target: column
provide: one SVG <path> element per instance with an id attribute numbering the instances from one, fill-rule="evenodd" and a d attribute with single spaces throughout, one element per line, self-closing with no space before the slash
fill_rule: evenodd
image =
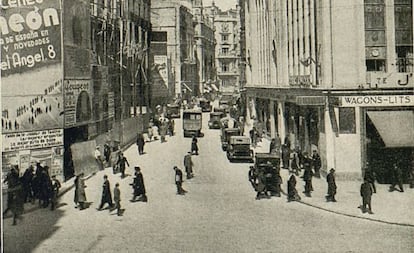
<path id="1" fill-rule="evenodd" d="M 275 138 L 276 134 L 276 129 L 275 120 L 274 113 L 275 115 L 274 108 L 274 102 L 275 101 L 271 100 L 269 102 L 269 110 L 270 128 L 270 134 L 271 138 Z"/>
<path id="2" fill-rule="evenodd" d="M 298 3 L 298 22 L 297 26 L 298 30 L 298 38 L 299 42 L 297 55 L 298 63 L 298 74 L 300 75 L 304 75 L 304 65 L 299 62 L 299 60 L 301 60 L 305 57 L 304 52 L 304 9 L 302 8 L 303 0 L 299 0 Z"/>
<path id="3" fill-rule="evenodd" d="M 336 168 L 335 161 L 335 134 L 332 129 L 331 120 L 329 112 L 328 107 L 326 107 L 324 112 L 325 116 L 325 125 L 326 145 L 326 169 L 331 168 Z"/>
<path id="4" fill-rule="evenodd" d="M 287 132 L 286 129 L 286 120 L 284 114 L 285 116 L 285 103 L 280 101 L 276 102 L 278 103 L 277 110 L 278 110 L 277 114 L 278 120 L 278 129 L 279 137 L 281 138 L 282 142 L 282 144 Z"/>

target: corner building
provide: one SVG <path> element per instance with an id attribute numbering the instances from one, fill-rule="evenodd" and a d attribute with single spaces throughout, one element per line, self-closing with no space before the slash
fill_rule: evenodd
<path id="1" fill-rule="evenodd" d="M 380 183 L 389 183 L 391 178 L 390 168 L 395 161 L 402 168 L 404 180 L 408 180 L 408 173 L 413 169 L 414 125 L 412 0 L 352 0 L 348 1 L 310 0 L 269 1 L 265 0 L 245 0 L 240 3 L 245 12 L 246 52 L 246 75 L 247 119 L 254 119 L 263 125 L 264 132 L 270 137 L 279 135 L 283 142 L 286 136 L 291 142 L 291 148 L 299 147 L 303 151 L 311 152 L 315 149 L 319 151 L 322 159 L 322 169 L 325 173 L 331 168 L 335 168 L 339 179 L 359 179 L 363 177 L 366 161 L 375 170 Z"/>

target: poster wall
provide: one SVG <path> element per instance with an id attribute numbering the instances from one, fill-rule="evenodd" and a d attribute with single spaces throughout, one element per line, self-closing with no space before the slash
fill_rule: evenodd
<path id="1" fill-rule="evenodd" d="M 5 133 L 59 128 L 63 127 L 63 113 L 62 83 L 63 69 L 61 60 L 61 12 L 60 1 L 56 0 L 42 1 L 18 1 L 4 1 L 0 14 L 1 78 L 2 118 L 2 132 Z"/>
<path id="2" fill-rule="evenodd" d="M 92 102 L 91 98 L 92 90 L 92 86 L 90 80 L 64 80 L 64 100 L 65 98 L 64 107 L 65 127 L 71 127 L 87 123 L 91 120 L 92 110 Z"/>

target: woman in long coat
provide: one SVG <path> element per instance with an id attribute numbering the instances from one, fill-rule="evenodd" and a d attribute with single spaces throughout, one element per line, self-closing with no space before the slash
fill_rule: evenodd
<path id="1" fill-rule="evenodd" d="M 198 155 L 198 150 L 199 152 L 198 145 L 198 141 L 195 135 L 194 135 L 192 139 L 191 148 L 191 153 Z"/>
<path id="2" fill-rule="evenodd" d="M 75 180 L 75 193 L 74 200 L 75 204 L 79 204 L 80 210 L 86 209 L 85 208 L 85 202 L 87 201 L 86 197 L 86 193 L 85 190 L 86 186 L 84 182 L 83 176 L 84 174 L 82 173 L 78 175 Z"/>

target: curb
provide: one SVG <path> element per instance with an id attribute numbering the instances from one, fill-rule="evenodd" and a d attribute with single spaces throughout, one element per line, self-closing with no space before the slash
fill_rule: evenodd
<path id="1" fill-rule="evenodd" d="M 304 202 L 300 200 L 299 201 L 295 201 L 305 205 L 318 209 L 328 212 L 333 213 L 339 215 L 355 218 L 377 222 L 386 224 L 391 225 L 403 226 L 410 227 L 414 227 L 414 225 L 412 224 L 405 223 L 391 222 L 378 219 L 371 218 L 367 217 L 363 217 L 355 215 L 345 213 L 328 209 L 312 204 Z"/>

